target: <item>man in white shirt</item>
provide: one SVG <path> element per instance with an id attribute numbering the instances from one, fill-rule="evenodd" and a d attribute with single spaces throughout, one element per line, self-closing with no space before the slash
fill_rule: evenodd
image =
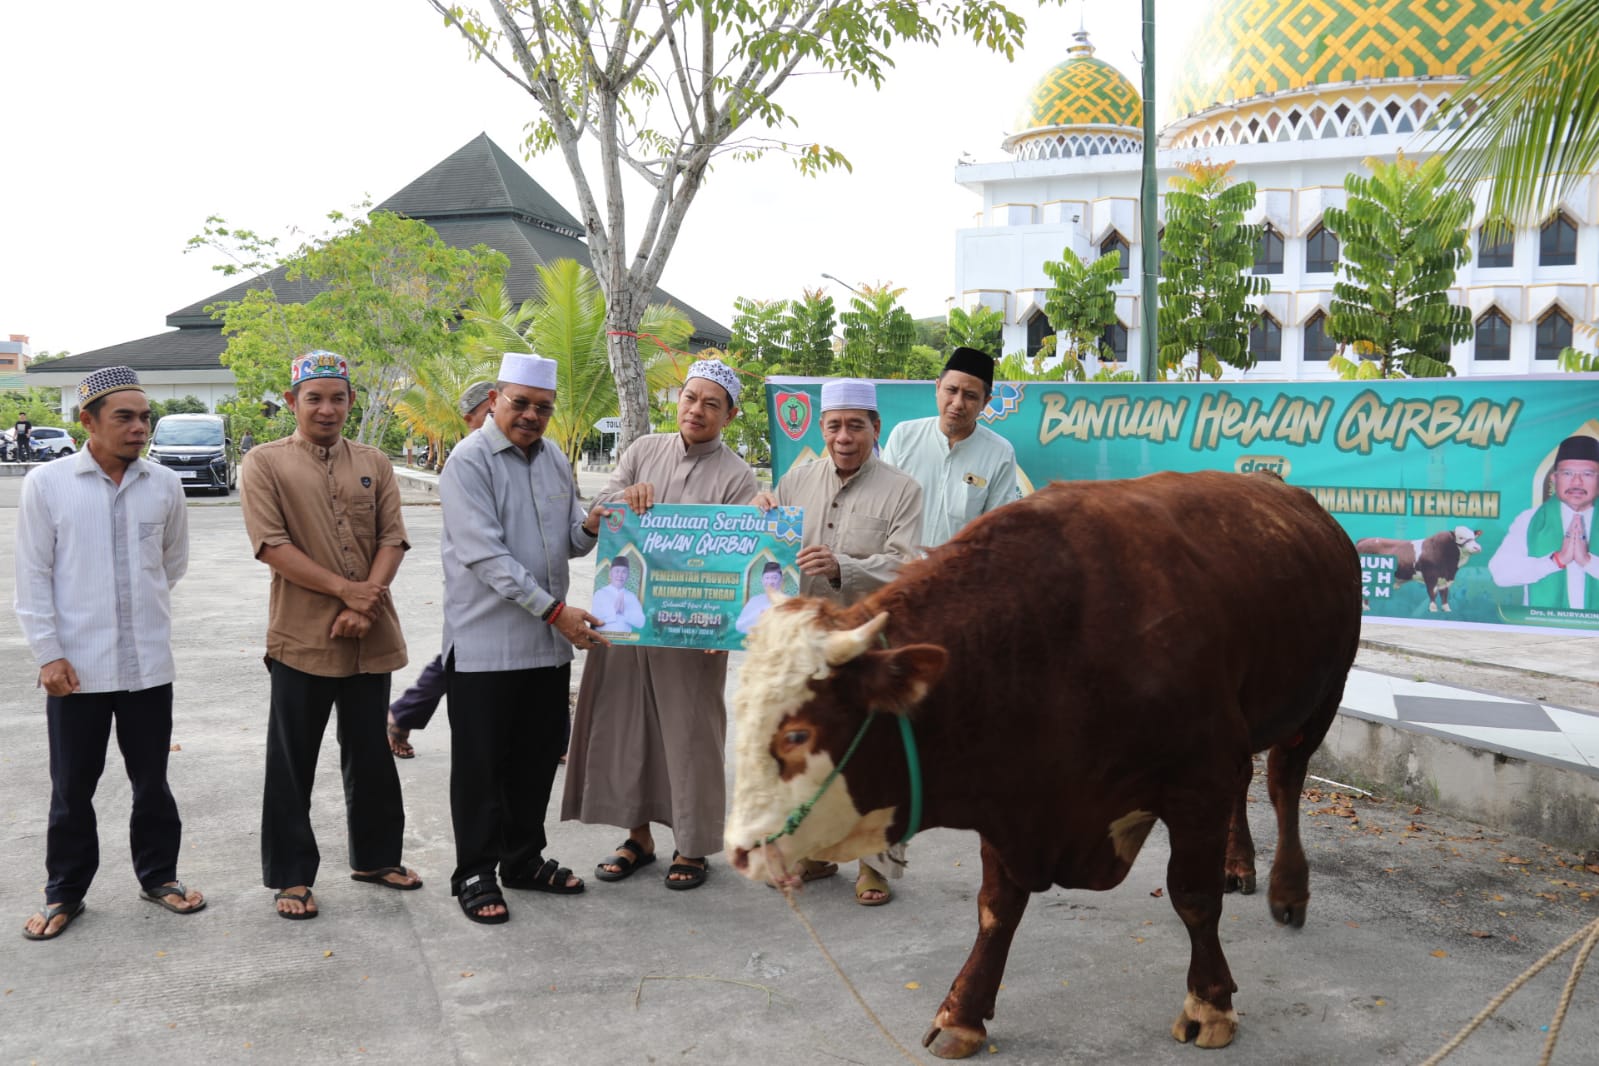
<path id="1" fill-rule="evenodd" d="M 646 623 L 643 609 L 638 597 L 626 586 L 631 574 L 631 564 L 627 557 L 619 555 L 612 560 L 608 584 L 594 593 L 592 611 L 601 621 L 596 628 L 607 633 L 629 634 Z"/>
<path id="2" fill-rule="evenodd" d="M 959 532 L 969 521 L 1019 497 L 1013 445 L 978 421 L 992 393 L 995 360 L 974 348 L 957 347 L 936 382 L 937 416 L 900 423 L 892 430 L 882 452 L 883 461 L 911 475 L 923 489 L 922 542 L 925 547 L 939 546 Z"/>
<path id="3" fill-rule="evenodd" d="M 1488 564 L 1493 581 L 1501 587 L 1525 586 L 1523 605 L 1548 609 L 1599 610 L 1599 559 L 1588 550 L 1599 486 L 1599 439 L 1587 436 L 1571 436 L 1560 443 L 1553 471 L 1553 496 L 1517 516 Z"/>
<path id="4" fill-rule="evenodd" d="M 78 387 L 80 420 L 89 433 L 86 447 L 70 459 L 38 468 L 24 481 L 17 522 L 15 610 L 39 669 L 38 684 L 45 689 L 52 792 L 46 844 L 46 909 L 28 919 L 22 934 L 29 940 L 54 939 L 84 910 L 84 898 L 98 867 L 98 842 L 92 798 L 101 774 L 113 723 L 132 789 L 130 840 L 141 897 L 177 914 L 189 914 L 204 908 L 204 897 L 176 880 L 182 822 L 167 783 L 174 669 L 170 640 L 170 588 L 185 574 L 188 562 L 187 521 L 182 483 L 174 472 L 140 458 L 150 432 L 150 405 L 133 370 L 112 366 L 90 374 Z"/>

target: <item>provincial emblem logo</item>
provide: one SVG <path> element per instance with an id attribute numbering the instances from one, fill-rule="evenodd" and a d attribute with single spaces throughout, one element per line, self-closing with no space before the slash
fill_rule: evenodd
<path id="1" fill-rule="evenodd" d="M 788 438 L 797 442 L 803 437 L 810 426 L 812 415 L 811 397 L 806 393 L 777 393 L 774 400 L 778 424 Z"/>

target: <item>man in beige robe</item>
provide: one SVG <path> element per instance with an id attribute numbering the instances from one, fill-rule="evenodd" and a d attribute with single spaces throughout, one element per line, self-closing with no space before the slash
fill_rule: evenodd
<path id="1" fill-rule="evenodd" d="M 755 500 L 757 506 L 799 505 L 804 509 L 802 548 L 796 559 L 802 573 L 800 593 L 850 605 L 893 579 L 903 563 L 918 556 L 922 525 L 922 491 L 916 480 L 873 455 L 880 431 L 874 384 L 867 381 L 840 379 L 823 384 L 820 425 L 827 453 L 781 477 L 776 493 L 762 492 Z M 862 859 L 855 889 L 857 901 L 868 906 L 887 904 L 892 894 L 885 877 L 899 879 L 904 865 L 904 847 L 896 845 L 870 860 Z M 801 874 L 807 881 L 833 875 L 837 866 L 808 860 Z"/>
<path id="2" fill-rule="evenodd" d="M 707 856 L 721 850 L 726 806 L 724 761 L 726 653 L 687 649 L 613 646 L 590 650 L 583 672 L 569 750 L 562 819 L 629 827 L 627 839 L 595 869 L 599 881 L 620 881 L 656 858 L 651 822 L 671 826 L 676 850 L 665 881 L 668 889 L 693 889 L 706 881 Z M 700 360 L 691 366 L 678 401 L 678 432 L 641 437 L 628 448 L 596 502 L 621 502 L 640 515 L 657 503 L 729 505 L 748 504 L 757 492 L 751 467 L 721 441 L 722 430 L 736 413 L 740 384 L 735 373 L 717 360 Z"/>

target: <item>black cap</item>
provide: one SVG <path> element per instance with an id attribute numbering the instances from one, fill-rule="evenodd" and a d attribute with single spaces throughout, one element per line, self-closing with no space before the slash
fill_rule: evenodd
<path id="1" fill-rule="evenodd" d="M 620 568 L 630 570 L 630 562 L 627 556 L 619 556 L 614 557 L 610 564 L 611 568 Z"/>
<path id="2" fill-rule="evenodd" d="M 1556 463 L 1568 460 L 1581 460 L 1599 463 L 1599 438 L 1580 435 L 1567 438 L 1561 442 L 1555 459 Z"/>
<path id="3" fill-rule="evenodd" d="M 992 357 L 976 349 L 962 346 L 955 349 L 943 368 L 945 372 L 953 370 L 973 376 L 982 380 L 987 388 L 992 389 L 995 362 Z"/>
<path id="4" fill-rule="evenodd" d="M 780 572 L 782 568 L 778 562 L 769 560 L 764 564 L 762 573 Z"/>

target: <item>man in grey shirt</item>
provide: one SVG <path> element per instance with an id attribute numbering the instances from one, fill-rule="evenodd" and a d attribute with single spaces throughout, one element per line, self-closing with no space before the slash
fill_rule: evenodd
<path id="1" fill-rule="evenodd" d="M 542 438 L 555 408 L 555 362 L 532 355 L 505 353 L 492 399 L 492 420 L 457 446 L 440 477 L 445 588 L 443 648 L 451 729 L 451 808 L 457 859 L 451 886 L 464 914 L 474 922 L 499 925 L 510 918 L 498 886 L 563 894 L 582 892 L 583 882 L 543 854 L 546 838 L 543 822 L 560 754 L 567 715 L 573 650 L 608 643 L 595 630 L 598 618 L 563 601 L 569 586 L 569 560 L 592 551 L 606 507 L 598 505 L 585 515 L 565 456 Z"/>

